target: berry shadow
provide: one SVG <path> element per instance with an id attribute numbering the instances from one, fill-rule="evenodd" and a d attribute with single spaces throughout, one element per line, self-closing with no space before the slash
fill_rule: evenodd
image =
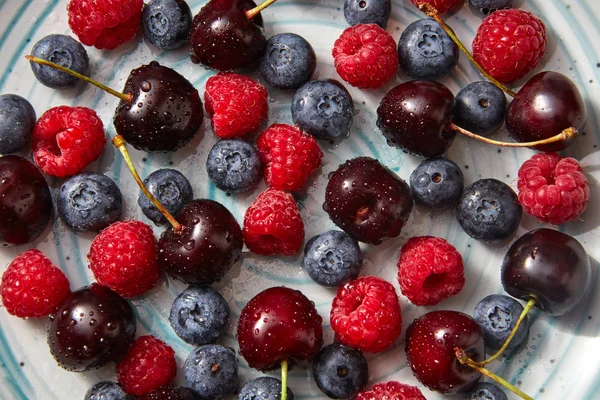
<path id="1" fill-rule="evenodd" d="M 591 174 L 600 170 L 600 164 L 586 165 L 582 161 L 582 166 L 588 180 L 589 192 L 590 200 L 586 209 L 580 216 L 578 219 L 567 224 L 566 233 L 575 236 L 591 232 L 600 226 L 600 207 L 594 206 L 594 201 L 600 198 L 600 182 L 594 177 Z"/>

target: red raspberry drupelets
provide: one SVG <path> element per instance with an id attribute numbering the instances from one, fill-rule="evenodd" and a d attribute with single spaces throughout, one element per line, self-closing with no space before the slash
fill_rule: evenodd
<path id="1" fill-rule="evenodd" d="M 281 254 L 289 256 L 295 254 L 303 244 L 304 238 L 304 225 L 294 198 L 288 193 L 273 189 L 267 189 L 257 197 L 251 206 L 247 209 L 244 219 L 243 235 L 246 246 L 254 253 L 264 255 Z"/>
<path id="2" fill-rule="evenodd" d="M 134 38 L 140 27 L 143 4 L 143 0 L 71 0 L 67 6 L 69 26 L 83 44 L 101 49 L 113 49 Z"/>
<path id="3" fill-rule="evenodd" d="M 298 127 L 282 124 L 273 124 L 259 135 L 257 139 L 257 147 L 262 161 L 265 166 L 265 179 L 271 188 L 289 191 L 300 190 L 306 183 L 310 175 L 320 167 L 323 154 L 314 137 L 301 131 Z"/>
<path id="4" fill-rule="evenodd" d="M 454 10 L 461 6 L 464 2 L 464 0 L 411 0 L 412 3 L 416 5 L 420 3 L 427 3 L 434 7 L 440 14 L 442 14 L 450 10 Z"/>
<path id="5" fill-rule="evenodd" d="M 444 239 L 430 236 L 412 237 L 403 245 L 398 263 L 398 279 L 401 291 L 413 304 L 420 306 L 429 306 L 437 304 L 444 300 L 457 294 L 461 291 L 465 283 L 464 270 L 462 258 L 455 248 Z"/>
<path id="6" fill-rule="evenodd" d="M 499 10 L 486 17 L 478 29 L 472 45 L 473 55 L 476 61 L 492 76 L 502 82 L 508 83 L 522 78 L 529 72 L 535 68 L 545 51 L 547 42 L 545 25 L 541 20 L 529 12 L 517 9 L 508 9 L 506 10 Z"/>
<path id="7" fill-rule="evenodd" d="M 138 337 L 123 359 L 120 362 L 117 367 L 117 377 L 119 382 L 125 391 L 136 396 L 140 396 L 150 392 L 172 382 L 176 375 L 177 368 L 174 350 L 163 342 L 151 335 Z"/>
<path id="8" fill-rule="evenodd" d="M 344 30 L 341 36 L 335 41 L 332 53 L 336 70 L 341 78 L 353 86 L 364 89 L 371 88 L 379 88 L 394 76 L 398 67 L 398 55 L 395 41 L 392 36 L 376 24 L 359 24 Z"/>
<path id="9" fill-rule="evenodd" d="M 426 400 L 419 388 L 401 383 L 396 381 L 390 381 L 385 383 L 379 383 L 373 386 L 372 390 L 360 392 L 353 400 Z"/>
<path id="10" fill-rule="evenodd" d="M 139 221 L 131 220 L 129 221 L 119 221 L 112 224 L 101 232 L 92 242 L 88 258 L 90 262 L 89 267 L 100 284 L 108 287 L 123 297 L 132 297 L 141 295 L 155 286 L 160 276 L 157 257 L 157 242 L 151 227 Z"/>
<path id="11" fill-rule="evenodd" d="M 257 130 L 260 125 L 268 117 L 268 92 L 258 81 L 243 75 L 229 72 L 221 72 L 207 80 L 204 97 L 206 112 L 213 117 L 211 123 L 215 134 L 222 138 L 238 137 Z"/>
<path id="12" fill-rule="evenodd" d="M 60 106 L 49 109 L 37 120 L 33 133 L 32 147 L 34 161 L 45 174 L 60 177 L 65 177 L 77 174 L 100 156 L 106 143 L 105 134 L 103 124 L 95 111 L 85 107 L 78 107 Z"/>
<path id="13" fill-rule="evenodd" d="M 555 153 L 541 153 L 535 155 L 522 164 L 518 172 L 518 197 L 526 212 L 544 222 L 559 225 L 573 220 L 580 216 L 586 208 L 589 198 L 589 191 L 588 182 L 578 162 L 572 158 L 563 158 Z"/>
<path id="14" fill-rule="evenodd" d="M 401 334 L 402 320 L 401 311 L 398 297 L 392 284 L 378 277 L 372 276 L 366 276 L 347 283 L 340 287 L 333 302 L 330 314 L 330 321 L 337 338 L 342 344 L 359 349 L 360 351 L 376 353 L 386 351 Z"/>
<path id="15" fill-rule="evenodd" d="M 20 318 L 41 317 L 51 314 L 70 293 L 70 284 L 65 274 L 48 259 L 43 253 L 36 249 L 32 249 L 21 254 L 14 259 L 3 273 L 0 285 L 0 297 L 8 313 Z"/>

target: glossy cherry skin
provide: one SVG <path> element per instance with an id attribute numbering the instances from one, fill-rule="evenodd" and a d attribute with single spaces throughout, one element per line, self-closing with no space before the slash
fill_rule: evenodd
<path id="1" fill-rule="evenodd" d="M 377 110 L 377 125 L 386 138 L 388 145 L 402 149 L 411 154 L 428 158 L 442 155 L 450 147 L 457 133 L 447 127 L 452 118 L 455 101 L 454 95 L 447 87 L 440 83 L 433 81 L 414 80 L 400 84 L 391 89 L 383 98 Z"/>
<path id="2" fill-rule="evenodd" d="M 378 244 L 387 239 L 398 236 L 408 219 L 412 210 L 413 202 L 408 184 L 392 171 L 374 159 L 367 157 L 359 157 L 347 161 L 330 174 L 326 189 L 324 209 L 329 215 L 333 222 L 355 239 L 367 243 Z"/>
<path id="3" fill-rule="evenodd" d="M 132 70 L 125 84 L 123 93 L 132 93 L 133 99 L 128 102 L 121 100 L 115 112 L 114 123 L 117 133 L 123 136 L 125 140 L 139 150 L 151 152 L 165 152 L 174 151 L 188 142 L 199 130 L 203 121 L 203 106 L 198 92 L 189 81 L 171 68 L 159 65 L 155 60 L 151 63 Z"/>
<path id="4" fill-rule="evenodd" d="M 483 334 L 478 324 L 468 315 L 455 311 L 433 311 L 423 315 L 414 321 L 407 329 L 405 346 L 408 362 L 416 378 L 423 384 L 432 390 L 446 394 L 452 394 L 469 389 L 480 379 L 481 374 L 477 371 L 460 363 L 455 354 L 455 347 L 462 348 L 473 361 L 482 361 L 485 355 Z"/>
<path id="5" fill-rule="evenodd" d="M 508 107 L 505 119 L 507 128 L 511 136 L 518 142 L 527 142 L 540 140 L 555 136 L 565 129 L 571 127 L 581 129 L 585 121 L 586 110 L 582 97 L 577 87 L 565 76 L 557 72 L 546 71 L 536 74 L 520 89 L 515 98 Z M 562 150 L 572 144 L 575 138 L 563 141 L 532 147 L 537 150 L 549 152 Z"/>
<path id="6" fill-rule="evenodd" d="M 69 297 L 50 318 L 50 324 L 48 330 L 48 342 L 51 353 L 59 365 L 66 370 L 74 372 L 81 372 L 97 368 L 109 362 L 118 360 L 123 357 L 133 342 L 136 330 L 136 320 L 131 306 L 121 297 L 111 290 L 95 283 L 90 286 L 84 287 L 72 293 Z"/>
<path id="7" fill-rule="evenodd" d="M 502 264 L 501 281 L 506 292 L 512 296 L 527 301 L 534 295 L 537 299 L 536 306 L 548 314 L 556 316 L 564 314 L 576 307 L 585 297 L 590 289 L 592 272 L 589 258 L 583 246 L 572 236 L 552 229 L 542 228 L 525 234 L 512 244 L 505 256 Z"/>
<path id="8" fill-rule="evenodd" d="M 201 9 L 192 22 L 192 27 L 188 39 L 190 58 L 193 63 L 200 63 L 210 68 L 216 69 L 221 71 L 245 67 L 258 61 L 264 51 L 266 44 L 262 18 L 260 14 L 249 20 L 244 11 L 254 8 L 257 4 L 250 0 L 209 0 Z"/>
<path id="9" fill-rule="evenodd" d="M 231 267 L 241 256 L 243 240 L 240 226 L 233 215 L 222 205 L 216 201 L 205 199 L 196 199 L 186 204 L 177 214 L 174 218 L 185 227 L 182 232 L 177 232 L 171 227 L 164 232 L 159 240 L 159 263 L 163 270 L 172 276 L 189 284 L 210 284 L 220 280 Z"/>
<path id="10" fill-rule="evenodd" d="M 262 371 L 266 371 L 277 368 L 281 361 L 296 362 L 304 360 L 312 360 L 318 353 L 323 343 L 322 318 L 318 313 L 313 303 L 299 291 L 284 287 L 272 287 L 261 292 L 251 299 L 242 310 L 238 323 L 237 332 L 240 353 L 246 360 L 249 366 Z"/>
<path id="11" fill-rule="evenodd" d="M 48 185 L 42 174 L 31 162 L 17 155 L 7 155 L 0 157 L 0 245 L 5 246 L 26 244 L 36 239 L 44 230 L 48 224 L 52 213 L 52 199 Z"/>

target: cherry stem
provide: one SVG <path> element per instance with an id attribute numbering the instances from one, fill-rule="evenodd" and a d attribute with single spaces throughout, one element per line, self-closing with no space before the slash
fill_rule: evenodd
<path id="1" fill-rule="evenodd" d="M 500 89 L 512 97 L 516 97 L 517 95 L 514 91 L 507 87 L 489 74 L 474 58 L 470 52 L 458 37 L 451 27 L 447 25 L 435 7 L 427 3 L 419 3 L 418 8 L 427 15 L 435 20 L 439 24 L 471 62 L 480 72 L 484 76 Z"/>
<path id="2" fill-rule="evenodd" d="M 533 400 L 533 398 L 529 396 L 525 393 L 504 379 L 485 368 L 479 366 L 477 362 L 473 361 L 465 352 L 465 351 L 459 348 L 455 348 L 455 354 L 458 360 L 461 364 L 466 365 L 476 370 L 487 377 L 491 379 L 502 386 L 511 391 L 520 397 L 525 400 Z"/>
<path id="3" fill-rule="evenodd" d="M 246 15 L 249 20 L 251 20 L 252 19 L 263 10 L 275 2 L 277 0 L 266 0 L 261 4 L 252 9 L 244 11 Z M 286 400 L 284 399 L 282 398 L 282 400 Z"/>
<path id="4" fill-rule="evenodd" d="M 90 78 L 77 72 L 71 70 L 65 67 L 47 60 L 32 56 L 26 54 L 25 58 L 32 62 L 48 66 L 63 72 L 92 84 L 105 91 L 117 97 L 126 102 L 132 102 L 133 96 L 131 93 L 125 94 L 117 91 Z"/>
<path id="5" fill-rule="evenodd" d="M 131 159 L 126 146 L 126 141 L 121 135 L 117 135 L 112 140 L 113 145 L 119 149 L 133 177 L 142 191 L 154 205 L 165 217 L 173 227 L 175 233 L 182 232 L 183 226 L 175 220 L 175 219 L 153 195 L 149 191 L 141 179 Z"/>
<path id="6" fill-rule="evenodd" d="M 288 362 L 287 360 L 283 360 L 282 362 L 281 360 L 281 378 L 282 376 L 281 383 L 282 387 L 281 398 L 280 400 L 286 400 L 287 396 L 287 384 L 288 366 Z"/>
<path id="7" fill-rule="evenodd" d="M 520 142 L 504 142 L 491 139 L 475 134 L 450 122 L 448 128 L 456 131 L 462 134 L 486 143 L 499 146 L 506 147 L 520 148 L 523 147 L 533 147 L 571 139 L 578 135 L 577 129 L 570 127 L 564 130 L 560 133 L 552 137 L 537 141 L 518 143 Z"/>

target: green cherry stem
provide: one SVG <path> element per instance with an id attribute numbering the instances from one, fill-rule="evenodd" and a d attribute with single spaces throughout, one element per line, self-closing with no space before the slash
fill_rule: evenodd
<path id="1" fill-rule="evenodd" d="M 475 134 L 450 122 L 448 128 L 467 136 L 492 145 L 517 148 L 524 147 L 533 147 L 571 139 L 578 135 L 577 129 L 570 127 L 564 130 L 558 134 L 549 138 L 541 140 L 521 143 L 517 142 L 504 142 L 491 139 Z"/>
<path id="2" fill-rule="evenodd" d="M 39 64 L 48 66 L 90 83 L 107 92 L 113 95 L 126 102 L 132 102 L 133 96 L 131 93 L 125 94 L 117 91 L 86 76 L 60 65 L 47 60 L 42 59 L 34 56 L 26 55 L 25 58 L 32 62 Z"/>
<path id="3" fill-rule="evenodd" d="M 482 374 L 496 382 L 507 389 L 511 391 L 520 397 L 525 400 L 532 400 L 534 399 L 504 379 L 485 368 L 478 365 L 478 363 L 469 358 L 463 350 L 459 348 L 455 348 L 455 353 L 457 358 L 461 364 L 468 366 L 476 370 Z"/>
<path id="4" fill-rule="evenodd" d="M 131 173 L 138 185 L 142 191 L 154 205 L 165 217 L 173 227 L 175 233 L 182 232 L 183 226 L 175 220 L 175 219 L 154 196 L 150 193 L 140 177 L 131 159 L 126 146 L 126 141 L 120 134 L 111 139 L 114 146 L 119 149 Z"/>
<path id="5" fill-rule="evenodd" d="M 467 57 L 471 62 L 480 72 L 483 75 L 496 86 L 512 97 L 516 97 L 517 95 L 514 91 L 507 87 L 489 74 L 475 59 L 450 26 L 448 26 L 435 8 L 427 3 L 419 3 L 418 8 L 428 16 L 434 19 L 444 30 L 457 45 L 459 48 Z"/>
<path id="6" fill-rule="evenodd" d="M 249 10 L 246 10 L 245 13 L 248 19 L 250 20 L 252 19 L 263 10 L 276 1 L 277 0 L 267 0 L 262 3 L 254 8 Z M 286 400 L 284 399 L 282 398 L 282 400 Z"/>
<path id="7" fill-rule="evenodd" d="M 282 362 L 281 360 L 281 378 L 282 386 L 281 399 L 279 400 L 286 400 L 287 398 L 287 384 L 288 366 L 288 362 L 287 360 L 283 360 Z"/>

